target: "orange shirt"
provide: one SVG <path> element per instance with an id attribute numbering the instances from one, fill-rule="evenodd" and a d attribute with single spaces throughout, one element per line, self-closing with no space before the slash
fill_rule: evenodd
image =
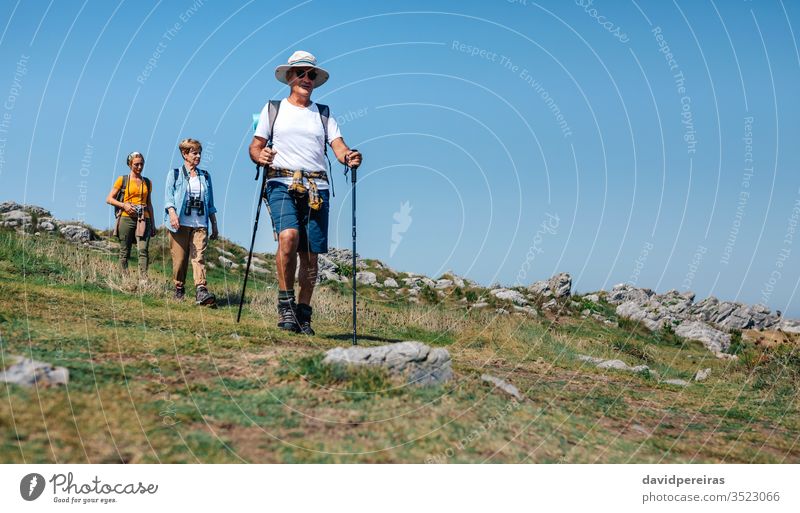
<path id="1" fill-rule="evenodd" d="M 133 205 L 141 205 L 146 207 L 148 195 L 151 192 L 148 187 L 143 177 L 139 183 L 133 176 L 130 176 L 128 182 L 126 191 L 122 200 L 124 202 L 130 203 Z M 116 189 L 122 189 L 123 180 L 123 176 L 119 176 L 114 183 L 113 188 Z M 149 212 L 145 207 L 145 217 L 149 218 Z M 130 217 L 123 209 L 122 211 L 122 216 Z"/>

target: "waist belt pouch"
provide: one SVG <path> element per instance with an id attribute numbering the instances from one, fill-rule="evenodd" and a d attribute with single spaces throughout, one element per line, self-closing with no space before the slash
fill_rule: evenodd
<path id="1" fill-rule="evenodd" d="M 112 235 L 112 236 L 118 238 L 119 240 L 119 229 L 121 217 L 121 210 L 116 216 L 116 220 Z"/>

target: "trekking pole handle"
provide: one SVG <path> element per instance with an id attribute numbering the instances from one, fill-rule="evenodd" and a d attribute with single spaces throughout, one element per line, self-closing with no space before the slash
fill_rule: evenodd
<path id="1" fill-rule="evenodd" d="M 255 180 L 257 181 L 259 178 L 260 173 L 261 169 L 261 168 L 260 164 L 256 164 L 256 171 Z"/>
<path id="2" fill-rule="evenodd" d="M 346 160 L 345 165 L 352 170 L 358 169 L 356 168 L 359 166 L 353 166 L 349 164 L 348 159 L 344 159 Z M 355 148 L 351 148 L 350 150 L 351 152 L 355 151 L 359 151 Z"/>

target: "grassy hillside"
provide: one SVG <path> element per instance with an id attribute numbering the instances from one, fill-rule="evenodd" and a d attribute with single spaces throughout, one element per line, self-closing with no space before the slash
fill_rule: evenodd
<path id="1" fill-rule="evenodd" d="M 408 388 L 378 371 L 365 371 L 349 378 L 320 364 L 325 349 L 350 343 L 350 293 L 347 284 L 331 283 L 320 286 L 314 300 L 316 337 L 290 336 L 275 329 L 274 261 L 270 255 L 260 255 L 270 273 L 255 276 L 241 323 L 234 323 L 242 270 L 211 269 L 208 286 L 221 298 L 220 308 L 212 310 L 170 300 L 167 239 L 161 233 L 150 248 L 155 260 L 148 284 L 139 284 L 136 274 L 124 277 L 116 270 L 115 257 L 44 234 L 33 236 L 2 230 L 0 234 L 0 355 L 24 355 L 69 368 L 71 378 L 68 387 L 31 389 L 0 383 L 0 462 L 548 462 L 800 462 L 798 399 L 800 364 L 794 345 L 759 351 L 742 343 L 739 360 L 718 360 L 699 343 L 683 341 L 670 333 L 655 334 L 614 317 L 613 308 L 588 302 L 564 305 L 576 314 L 535 318 L 495 314 L 493 309 L 469 312 L 459 297 L 480 295 L 480 290 L 458 290 L 448 297 L 422 293 L 418 305 L 405 302 L 394 291 L 360 288 L 360 327 L 363 345 L 416 339 L 451 351 L 456 380 L 438 388 Z M 710 379 L 683 388 L 662 383 L 652 375 L 600 370 L 575 358 L 579 354 L 620 359 L 631 365 L 646 364 L 663 378 L 690 379 L 699 368 L 712 368 Z M 485 372 L 515 383 L 526 398 L 518 402 L 479 380 Z M 611 325 L 576 315 L 588 306 L 616 322 Z M 244 251 L 223 241 L 212 244 L 210 261 L 215 261 L 220 247 L 241 257 Z"/>

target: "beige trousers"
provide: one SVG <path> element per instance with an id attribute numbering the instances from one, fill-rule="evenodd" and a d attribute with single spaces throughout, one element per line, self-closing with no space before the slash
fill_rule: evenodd
<path id="1" fill-rule="evenodd" d="M 176 233 L 170 232 L 171 247 L 170 247 L 173 266 L 173 279 L 176 287 L 183 287 L 185 283 L 189 259 L 191 258 L 195 286 L 206 286 L 206 279 L 205 262 L 204 257 L 208 242 L 207 228 L 197 228 L 180 226 Z"/>

